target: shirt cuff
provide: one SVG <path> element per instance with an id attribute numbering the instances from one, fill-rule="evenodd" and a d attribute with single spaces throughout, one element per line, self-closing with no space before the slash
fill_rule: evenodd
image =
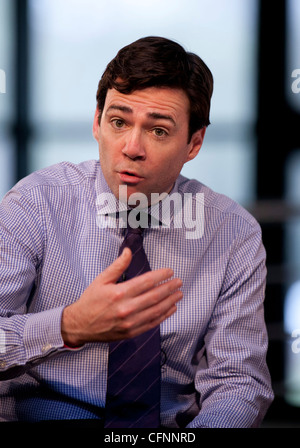
<path id="1" fill-rule="evenodd" d="M 54 308 L 56 309 L 47 310 L 42 312 L 30 314 L 26 322 L 24 330 L 24 339 L 23 339 L 25 351 L 25 356 L 27 361 L 46 356 L 55 351 L 64 347 L 64 342 L 61 333 L 61 320 L 64 307 Z"/>

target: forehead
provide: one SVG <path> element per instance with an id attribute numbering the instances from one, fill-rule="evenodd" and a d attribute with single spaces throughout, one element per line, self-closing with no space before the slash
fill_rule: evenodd
<path id="1" fill-rule="evenodd" d="M 114 89 L 110 89 L 108 90 L 104 106 L 104 113 L 109 110 L 113 110 L 115 106 L 123 108 L 125 112 L 134 113 L 140 113 L 151 114 L 154 112 L 167 114 L 172 116 L 174 120 L 178 120 L 181 118 L 187 118 L 189 114 L 189 100 L 185 92 L 179 89 L 165 88 L 153 87 L 134 91 L 129 94 L 124 94 Z"/>

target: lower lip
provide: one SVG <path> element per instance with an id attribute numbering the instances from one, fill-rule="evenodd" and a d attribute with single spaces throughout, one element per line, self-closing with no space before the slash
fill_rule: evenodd
<path id="1" fill-rule="evenodd" d="M 128 184 L 133 184 L 135 185 L 139 183 L 144 179 L 142 178 L 137 176 L 131 175 L 124 173 L 119 173 L 120 180 L 125 183 Z"/>

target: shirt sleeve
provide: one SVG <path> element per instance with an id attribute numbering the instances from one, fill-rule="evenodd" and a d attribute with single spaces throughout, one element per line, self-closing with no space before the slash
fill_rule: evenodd
<path id="1" fill-rule="evenodd" d="M 18 193 L 16 190 L 12 190 L 3 200 L 0 206 L 0 380 L 5 380 L 23 373 L 29 368 L 43 361 L 46 357 L 54 355 L 59 349 L 63 349 L 63 341 L 61 335 L 61 317 L 63 308 L 58 308 L 37 313 L 28 312 L 29 302 L 33 299 L 34 291 L 39 280 L 39 276 L 45 242 L 45 237 L 42 220 L 34 203 L 28 195 Z"/>
<path id="2" fill-rule="evenodd" d="M 268 344 L 268 338 L 264 318 L 264 310 L 263 306 L 266 280 L 265 252 L 262 242 L 260 229 L 257 223 L 246 236 L 239 235 L 232 244 L 231 253 L 227 267 L 222 288 L 209 325 L 205 339 L 205 345 L 196 375 L 195 386 L 200 395 L 200 414 L 187 426 L 191 428 L 212 427 L 255 427 L 259 426 L 273 398 L 273 394 L 269 372 L 266 363 L 266 355 Z"/>

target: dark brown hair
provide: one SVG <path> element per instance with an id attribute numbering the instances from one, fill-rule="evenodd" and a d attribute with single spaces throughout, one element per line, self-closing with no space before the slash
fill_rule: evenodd
<path id="1" fill-rule="evenodd" d="M 107 90 L 113 88 L 124 94 L 150 87 L 165 87 L 182 89 L 188 97 L 190 103 L 189 140 L 194 132 L 210 124 L 209 116 L 210 108 L 210 101 L 213 89 L 213 78 L 209 69 L 200 57 L 190 52 L 186 52 L 182 46 L 175 42 L 165 38 L 150 36 L 138 40 L 126 46 L 119 51 L 116 56 L 107 66 L 99 82 L 97 93 L 97 104 L 100 114 L 104 107 Z"/>

